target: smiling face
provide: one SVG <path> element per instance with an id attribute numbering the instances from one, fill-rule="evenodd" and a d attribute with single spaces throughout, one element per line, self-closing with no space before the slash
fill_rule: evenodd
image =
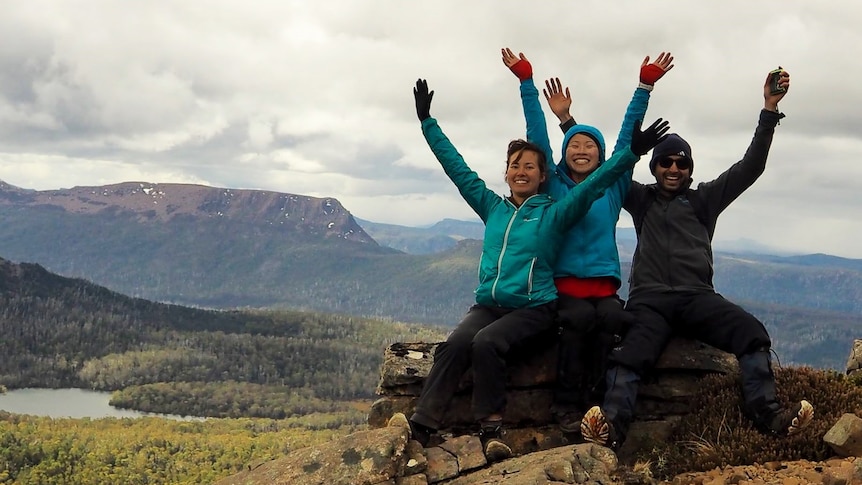
<path id="1" fill-rule="evenodd" d="M 591 173 L 596 170 L 599 164 L 599 146 L 594 139 L 587 135 L 582 133 L 577 133 L 571 137 L 566 147 L 565 159 L 569 172 L 570 177 L 576 182 L 581 182 Z"/>
<path id="2" fill-rule="evenodd" d="M 682 156 L 678 155 L 669 155 L 658 162 L 655 166 L 654 173 L 659 189 L 664 195 L 671 196 L 685 189 L 690 185 L 691 177 L 691 166 L 689 160 Z M 681 164 L 685 168 L 679 168 Z"/>
<path id="3" fill-rule="evenodd" d="M 529 149 L 521 149 L 511 154 L 508 159 L 505 177 L 506 182 L 510 188 L 512 196 L 512 200 L 518 207 L 528 198 L 538 193 L 540 185 L 545 179 L 545 175 L 543 169 L 544 163 L 540 158 L 539 153 Z"/>

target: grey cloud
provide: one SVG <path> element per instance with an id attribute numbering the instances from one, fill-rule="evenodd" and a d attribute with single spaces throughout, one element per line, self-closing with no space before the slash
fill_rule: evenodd
<path id="1" fill-rule="evenodd" d="M 16 52 L 14 57 L 4 54 L 0 59 L 0 94 L 5 101 L 14 106 L 35 104 L 37 97 L 35 90 L 35 80 L 41 77 L 48 69 L 48 56 L 26 51 Z"/>

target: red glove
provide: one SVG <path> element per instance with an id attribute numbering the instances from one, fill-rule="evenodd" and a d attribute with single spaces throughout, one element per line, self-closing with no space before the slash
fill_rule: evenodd
<path id="1" fill-rule="evenodd" d="M 533 74 L 532 67 L 529 61 L 522 59 L 510 66 L 510 70 L 518 77 L 520 81 L 523 81 L 531 78 Z"/>
<path id="2" fill-rule="evenodd" d="M 653 63 L 646 65 L 641 67 L 640 74 L 640 82 L 651 86 L 667 72 L 657 65 Z"/>

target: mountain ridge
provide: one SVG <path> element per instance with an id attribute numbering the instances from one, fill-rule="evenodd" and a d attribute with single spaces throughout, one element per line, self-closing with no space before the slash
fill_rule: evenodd
<path id="1" fill-rule="evenodd" d="M 93 215 L 108 211 L 119 212 L 128 211 L 135 214 L 138 222 L 167 222 L 186 217 L 212 219 L 240 220 L 246 223 L 266 224 L 291 230 L 299 229 L 332 237 L 370 244 L 377 244 L 356 222 L 352 215 L 334 197 L 318 198 L 309 196 L 261 190 L 221 188 L 194 184 L 127 182 L 101 186 L 77 186 L 67 189 L 39 191 L 17 187 L 0 180 L 0 205 L 21 207 L 30 206 L 55 207 L 70 213 Z"/>

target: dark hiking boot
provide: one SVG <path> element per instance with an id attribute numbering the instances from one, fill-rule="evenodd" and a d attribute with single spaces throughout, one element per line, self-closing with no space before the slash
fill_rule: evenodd
<path id="1" fill-rule="evenodd" d="M 408 419 L 404 413 L 397 412 L 393 414 L 389 419 L 387 423 L 387 427 L 397 427 L 406 428 L 408 432 L 408 439 L 412 439 L 418 441 L 423 447 L 427 447 L 431 437 L 436 431 L 433 429 L 414 422 Z"/>
<path id="2" fill-rule="evenodd" d="M 581 428 L 581 424 L 584 414 L 583 412 L 577 411 L 562 411 L 553 413 L 554 420 L 557 422 L 560 429 L 563 433 L 570 434 L 580 433 Z"/>
<path id="3" fill-rule="evenodd" d="M 769 433 L 779 436 L 792 436 L 800 432 L 805 428 L 810 425 L 814 417 L 814 408 L 808 401 L 803 400 L 790 408 L 780 410 L 756 423 L 760 429 Z"/>
<path id="4" fill-rule="evenodd" d="M 504 442 L 502 438 L 505 433 L 501 425 L 489 425 L 483 424 L 479 434 L 480 440 L 482 443 L 485 456 L 489 463 L 500 461 L 510 458 L 513 454 L 511 448 Z"/>
<path id="5" fill-rule="evenodd" d="M 599 406 L 593 406 L 585 414 L 581 422 L 580 429 L 584 440 L 590 442 L 613 449 L 617 449 L 616 435 L 613 424 L 607 419 Z"/>

